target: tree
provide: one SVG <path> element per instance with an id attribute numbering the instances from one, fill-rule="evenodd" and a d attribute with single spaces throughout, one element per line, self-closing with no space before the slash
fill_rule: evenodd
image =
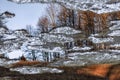
<path id="1" fill-rule="evenodd" d="M 33 28 L 31 25 L 27 25 L 26 28 L 27 32 L 31 35 L 34 33 Z"/>
<path id="2" fill-rule="evenodd" d="M 67 11 L 68 10 L 64 7 L 61 7 L 61 8 L 60 12 L 58 16 L 61 26 L 64 25 L 64 26 L 67 25 L 67 18 L 69 14 Z"/>
<path id="3" fill-rule="evenodd" d="M 37 25 L 39 28 L 41 32 L 48 32 L 49 21 L 47 17 L 43 17 L 39 18 Z"/>
<path id="4" fill-rule="evenodd" d="M 57 12 L 55 8 L 56 8 L 55 4 L 53 3 L 50 4 L 49 3 L 46 9 L 48 17 L 50 22 L 50 26 L 52 27 L 56 27 L 56 18 Z"/>
<path id="5" fill-rule="evenodd" d="M 58 20 L 60 21 L 61 26 L 64 26 L 75 27 L 75 15 L 76 15 L 74 11 L 74 10 L 66 8 L 67 7 L 61 7 L 61 9 L 58 16 Z"/>

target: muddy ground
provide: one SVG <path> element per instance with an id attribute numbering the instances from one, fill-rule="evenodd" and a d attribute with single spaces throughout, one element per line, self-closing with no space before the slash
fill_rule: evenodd
<path id="1" fill-rule="evenodd" d="M 0 80 L 120 80 L 120 75 L 119 77 L 120 71 L 120 64 L 116 64 L 118 65 L 112 65 L 109 69 L 105 77 L 96 76 L 91 74 L 86 74 L 88 73 L 84 72 L 80 74 L 77 73 L 77 70 L 81 70 L 82 68 L 86 68 L 84 67 L 58 67 L 63 70 L 65 71 L 62 73 L 56 74 L 58 73 L 52 73 L 36 74 L 21 74 L 18 72 L 14 71 L 10 71 L 8 68 L 0 67 Z M 109 76 L 114 76 L 113 75 L 118 77 L 115 79 L 113 79 Z"/>

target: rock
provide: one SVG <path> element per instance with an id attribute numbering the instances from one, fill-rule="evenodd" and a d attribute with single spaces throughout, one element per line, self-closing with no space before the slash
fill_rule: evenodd
<path id="1" fill-rule="evenodd" d="M 4 54 L 0 54 L 0 58 L 4 58 Z"/>

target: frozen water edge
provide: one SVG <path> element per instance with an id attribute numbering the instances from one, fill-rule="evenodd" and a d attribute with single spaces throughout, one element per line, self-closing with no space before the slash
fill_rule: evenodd
<path id="1" fill-rule="evenodd" d="M 13 68 L 9 69 L 12 71 L 17 71 L 23 74 L 35 74 L 48 73 L 62 73 L 63 71 L 64 70 L 60 70 L 56 68 L 52 68 L 44 67 L 35 67 L 23 66 L 25 67 Z"/>
<path id="2" fill-rule="evenodd" d="M 84 52 L 80 53 L 81 52 L 74 53 L 70 53 L 68 56 L 68 58 L 71 59 L 67 61 L 63 61 L 63 65 L 68 66 L 82 66 L 92 64 L 107 63 L 117 61 L 119 61 L 120 59 L 119 60 L 120 54 L 116 53 L 114 53 L 114 51 L 108 50 L 112 52 L 111 53 L 107 52 L 109 53 L 101 52 L 86 52 L 82 53 Z M 116 51 L 117 53 L 118 51 L 119 50 Z"/>

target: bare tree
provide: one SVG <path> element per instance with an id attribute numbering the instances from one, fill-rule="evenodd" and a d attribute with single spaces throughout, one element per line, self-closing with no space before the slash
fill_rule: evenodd
<path id="1" fill-rule="evenodd" d="M 33 29 L 31 25 L 27 25 L 26 28 L 26 29 L 31 36 L 33 33 Z"/>
<path id="2" fill-rule="evenodd" d="M 41 32 L 48 32 L 49 21 L 47 17 L 43 17 L 39 18 L 37 25 L 39 28 Z"/>
<path id="3" fill-rule="evenodd" d="M 56 5 L 55 3 L 52 3 L 48 4 L 48 5 L 46 9 L 48 18 L 49 18 L 50 22 L 50 26 L 53 28 L 57 26 L 57 22 L 58 14 L 60 10 L 60 5 Z"/>
<path id="4" fill-rule="evenodd" d="M 69 14 L 68 13 L 66 8 L 65 7 L 61 7 L 60 12 L 58 16 L 60 23 L 60 24 L 65 25 L 67 25 L 67 18 Z"/>
<path id="5" fill-rule="evenodd" d="M 75 25 L 75 14 L 74 10 L 68 9 L 65 7 L 61 7 L 61 9 L 59 13 L 58 18 L 61 24 L 62 27 L 63 25 L 66 26 L 74 27 Z"/>

